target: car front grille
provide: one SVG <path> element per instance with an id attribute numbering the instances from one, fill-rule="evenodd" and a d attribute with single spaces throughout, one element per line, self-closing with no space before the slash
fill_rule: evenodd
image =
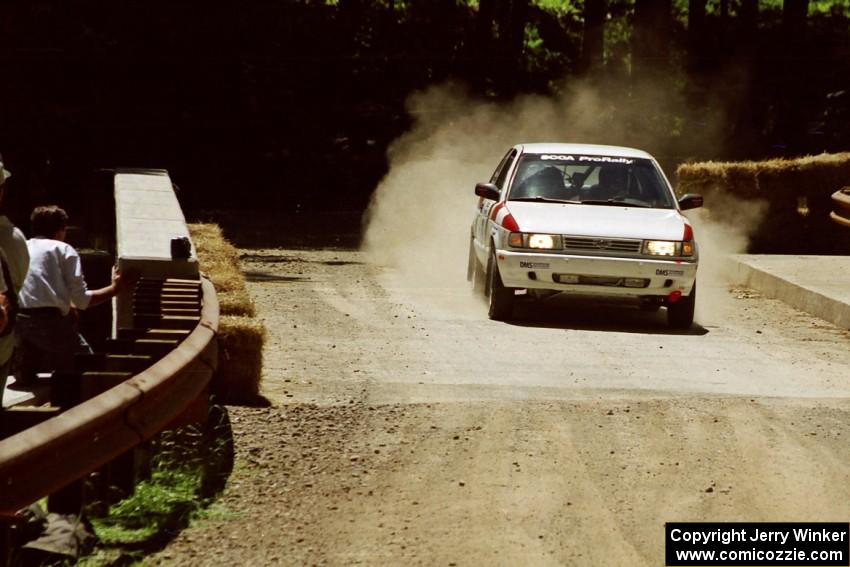
<path id="1" fill-rule="evenodd" d="M 568 251 L 587 252 L 607 252 L 637 254 L 641 252 L 642 240 L 626 239 L 617 239 L 597 237 L 587 237 L 563 236 L 564 250 Z"/>

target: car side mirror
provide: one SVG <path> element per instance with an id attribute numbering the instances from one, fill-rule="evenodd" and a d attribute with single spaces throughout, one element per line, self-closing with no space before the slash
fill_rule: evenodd
<path id="1" fill-rule="evenodd" d="M 680 198 L 678 202 L 680 209 L 685 210 L 691 209 L 698 208 L 703 206 L 703 196 L 699 194 L 687 194 Z"/>
<path id="2" fill-rule="evenodd" d="M 477 183 L 475 187 L 475 194 L 480 197 L 491 200 L 496 201 L 500 200 L 500 192 L 498 188 L 492 183 Z"/>

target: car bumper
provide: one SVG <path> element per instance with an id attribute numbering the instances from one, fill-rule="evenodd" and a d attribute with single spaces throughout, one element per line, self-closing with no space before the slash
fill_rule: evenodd
<path id="1" fill-rule="evenodd" d="M 665 297 L 674 292 L 679 292 L 686 296 L 691 292 L 696 278 L 697 262 L 687 262 L 679 260 L 660 260 L 641 258 L 629 258 L 517 252 L 499 250 L 496 255 L 502 282 L 506 287 L 551 290 L 561 292 L 611 296 L 644 297 Z"/>

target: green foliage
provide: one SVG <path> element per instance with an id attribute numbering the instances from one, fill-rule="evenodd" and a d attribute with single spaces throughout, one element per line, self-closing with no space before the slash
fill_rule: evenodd
<path id="1" fill-rule="evenodd" d="M 842 15 L 850 13 L 850 0 L 809 0 L 809 15 Z M 782 13 L 784 0 L 759 0 L 759 12 L 763 14 L 768 13 Z M 673 0 L 673 7 L 674 13 L 679 21 L 687 22 L 688 0 Z M 706 14 L 710 16 L 719 16 L 721 11 L 721 0 L 707 0 L 706 5 Z M 731 17 L 737 16 L 740 2 L 731 1 L 729 5 L 729 12 Z M 558 0 L 542 0 L 552 4 L 559 4 Z"/>
<path id="2" fill-rule="evenodd" d="M 204 500 L 199 497 L 202 480 L 202 474 L 197 466 L 176 465 L 176 469 L 164 464 L 156 469 L 150 479 L 138 484 L 133 495 L 111 507 L 106 518 L 95 518 L 92 522 L 99 540 L 105 544 L 123 544 L 144 542 L 169 529 L 186 525 L 192 514 L 202 506 Z"/>
<path id="3" fill-rule="evenodd" d="M 533 4 L 541 8 L 557 14 L 560 16 L 580 16 L 582 12 L 581 4 L 576 2 L 560 0 L 533 0 Z"/>
<path id="4" fill-rule="evenodd" d="M 631 59 L 629 45 L 631 40 L 633 9 L 632 2 L 618 0 L 609 2 L 608 18 L 605 24 L 604 55 L 606 61 L 610 61 L 619 66 L 630 67 Z"/>
<path id="5" fill-rule="evenodd" d="M 850 0 L 809 0 L 809 15 L 827 14 L 840 15 L 850 12 Z M 760 5 L 760 10 L 768 11 L 772 10 L 781 11 L 783 6 L 783 0 L 761 0 Z"/>
<path id="6" fill-rule="evenodd" d="M 523 54 L 525 61 L 526 84 L 529 90 L 548 92 L 553 90 L 558 80 L 563 77 L 576 62 L 579 54 L 582 25 L 579 11 L 572 9 L 556 9 L 535 5 L 525 26 Z"/>
<path id="7" fill-rule="evenodd" d="M 232 440 L 226 414 L 222 408 L 213 407 L 209 421 L 204 430 L 191 426 L 163 433 L 154 441 L 155 450 L 150 478 L 137 483 L 133 494 L 111 506 L 105 516 L 91 518 L 91 524 L 101 545 L 88 560 L 89 565 L 113 564 L 116 552 L 123 561 L 142 558 L 143 554 L 161 547 L 177 533 L 193 521 L 209 517 L 220 518 L 228 515 L 221 507 L 210 506 L 213 498 L 223 485 L 232 465 Z"/>
<path id="8" fill-rule="evenodd" d="M 32 165 L 33 174 L 17 177 L 22 200 L 17 215 L 24 218 L 45 190 L 82 199 L 77 188 L 92 186 L 83 177 L 94 168 L 117 163 L 160 163 L 180 173 L 184 209 L 199 210 L 262 207 L 287 211 L 365 209 L 376 185 L 387 172 L 386 148 L 416 120 L 407 111 L 407 96 L 445 82 L 464 85 L 481 98 L 506 100 L 524 93 L 548 94 L 593 75 L 622 78 L 617 104 L 626 105 L 634 85 L 649 79 L 632 58 L 635 0 L 607 0 L 602 69 L 586 70 L 583 64 L 584 10 L 590 0 L 529 0 L 528 11 L 517 1 L 492 0 L 490 13 L 477 0 L 308 0 L 212 4 L 202 19 L 189 2 L 75 2 L 72 18 L 66 1 L 12 2 L 3 14 L 13 25 L 4 30 L 6 83 L 16 88 L 0 90 L 0 107 L 10 109 L 3 126 L 7 138 L 15 141 L 15 161 Z M 815 133 L 804 140 L 811 121 L 821 118 L 826 94 L 846 89 L 850 68 L 849 0 L 810 0 L 807 21 L 794 22 L 792 33 L 782 26 L 783 0 L 759 0 L 757 21 L 741 19 L 742 0 L 728 0 L 729 16 L 721 19 L 721 0 L 707 0 L 703 29 L 688 30 L 688 0 L 673 0 L 674 29 L 657 36 L 665 53 L 656 59 L 672 70 L 694 116 L 718 117 L 717 131 L 725 137 L 706 145 L 735 157 L 787 154 L 848 147 L 847 139 Z M 701 117 L 697 122 L 663 130 L 678 132 L 683 140 L 704 137 Z M 846 132 L 850 127 L 830 121 L 835 131 Z M 243 192 L 234 200 L 234 186 Z"/>

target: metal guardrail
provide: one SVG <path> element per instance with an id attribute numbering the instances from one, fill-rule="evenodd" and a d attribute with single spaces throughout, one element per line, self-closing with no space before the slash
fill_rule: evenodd
<path id="1" fill-rule="evenodd" d="M 850 228 L 850 187 L 846 187 L 832 194 L 832 198 L 834 205 L 834 210 L 830 214 L 830 218 L 836 223 L 845 227 Z"/>
<path id="2" fill-rule="evenodd" d="M 162 431 L 205 391 L 216 365 L 219 307 L 214 288 L 209 280 L 201 279 L 202 301 L 199 323 L 177 347 L 147 369 L 114 387 L 33 427 L 0 441 L 0 515 L 9 515 L 81 478 Z"/>

